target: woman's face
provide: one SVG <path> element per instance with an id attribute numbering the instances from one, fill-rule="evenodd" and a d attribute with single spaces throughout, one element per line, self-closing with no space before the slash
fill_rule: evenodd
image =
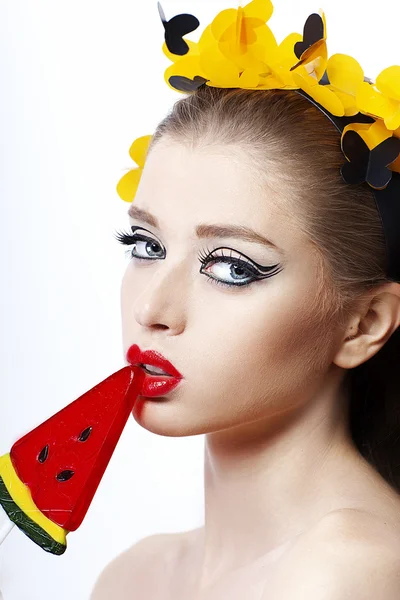
<path id="1" fill-rule="evenodd" d="M 162 353 L 184 377 L 178 386 L 165 396 L 166 401 L 138 399 L 133 410 L 134 418 L 147 430 L 166 436 L 183 436 L 214 432 L 262 420 L 272 423 L 271 417 L 300 407 L 318 390 L 331 363 L 333 335 L 323 327 L 324 317 L 318 310 L 318 297 L 320 282 L 318 258 L 311 244 L 302 234 L 293 217 L 284 211 L 284 192 L 278 180 L 271 179 L 269 189 L 261 190 L 253 179 L 243 151 L 227 147 L 219 147 L 191 150 L 180 144 L 162 139 L 149 153 L 136 196 L 131 206 L 150 212 L 157 220 L 159 228 L 137 218 L 129 218 L 130 225 L 137 228 L 136 234 L 149 237 L 152 242 L 138 241 L 130 249 L 140 257 L 151 259 L 146 262 L 131 258 L 122 281 L 121 302 L 124 356 L 132 344 L 138 344 L 141 350 L 153 349 Z M 277 248 L 241 238 L 238 234 L 197 237 L 195 229 L 202 224 L 251 228 L 274 243 Z M 199 258 L 209 256 L 203 268 Z"/>

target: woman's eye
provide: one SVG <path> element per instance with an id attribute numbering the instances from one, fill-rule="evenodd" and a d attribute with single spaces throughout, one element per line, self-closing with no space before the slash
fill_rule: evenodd
<path id="1" fill-rule="evenodd" d="M 202 265 L 200 272 L 206 274 L 209 282 L 228 287 L 233 287 L 246 286 L 255 281 L 269 277 L 276 272 L 277 265 L 266 267 L 257 266 L 248 261 L 230 256 L 222 255 L 215 255 L 216 251 L 210 252 L 207 254 L 200 253 L 198 257 Z M 119 242 L 126 245 L 133 246 L 132 250 L 127 251 L 131 258 L 141 262 L 164 258 L 161 245 L 152 238 L 137 234 L 131 234 L 123 233 L 116 236 Z"/>
<path id="2" fill-rule="evenodd" d="M 121 243 L 129 246 L 133 245 L 132 250 L 127 250 L 126 252 L 130 257 L 140 261 L 152 260 L 155 258 L 163 258 L 158 254 L 162 248 L 158 242 L 152 238 L 137 234 L 128 234 L 123 232 L 122 234 L 117 234 L 116 238 Z"/>
<path id="3" fill-rule="evenodd" d="M 241 286 L 248 285 L 252 282 L 262 278 L 258 275 L 256 271 L 249 262 L 234 258 L 229 258 L 225 256 L 214 256 L 211 258 L 200 258 L 202 265 L 200 272 L 208 275 L 208 281 L 221 285 L 232 286 Z"/>

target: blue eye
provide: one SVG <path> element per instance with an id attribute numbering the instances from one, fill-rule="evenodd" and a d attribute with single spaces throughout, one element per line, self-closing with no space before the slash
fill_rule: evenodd
<path id="1" fill-rule="evenodd" d="M 230 256 L 224 255 L 224 248 L 220 247 L 210 252 L 207 250 L 208 254 L 201 253 L 197 256 L 202 264 L 200 272 L 208 275 L 208 281 L 221 285 L 232 287 L 246 286 L 258 280 L 264 279 L 266 275 L 259 272 L 255 264 L 251 262 L 238 258 L 232 257 L 233 250 L 230 248 Z M 229 283 L 214 276 L 219 274 L 222 276 L 228 276 L 233 278 L 236 283 Z M 206 270 L 213 266 L 217 266 L 215 275 L 209 275 Z M 264 267 L 264 273 L 268 273 L 275 269 L 277 265 L 269 267 Z M 222 250 L 222 254 L 216 254 L 217 250 Z"/>
<path id="2" fill-rule="evenodd" d="M 132 245 L 135 247 L 131 250 L 127 250 L 126 254 L 138 261 L 145 261 L 152 260 L 155 258 L 148 255 L 142 256 L 138 255 L 136 251 L 140 242 L 144 245 L 138 247 L 144 249 L 146 253 L 147 249 L 151 252 L 157 252 L 157 250 L 154 250 L 154 246 L 160 248 L 162 247 L 158 243 L 154 238 L 150 238 L 143 235 L 137 234 L 131 234 L 124 232 L 119 233 L 114 237 L 121 243 L 128 246 Z"/>
<path id="3" fill-rule="evenodd" d="M 247 286 L 251 283 L 271 276 L 277 272 L 278 265 L 274 265 L 265 267 L 249 261 L 238 258 L 232 257 L 232 252 L 237 252 L 230 249 L 230 256 L 224 255 L 223 252 L 224 248 L 220 247 L 210 252 L 207 248 L 207 254 L 200 252 L 198 256 L 200 262 L 202 266 L 199 272 L 207 275 L 207 280 L 211 283 L 227 287 L 238 287 Z M 132 250 L 127 250 L 126 254 L 137 262 L 151 261 L 165 257 L 158 254 L 162 248 L 160 244 L 153 238 L 148 237 L 141 234 L 130 234 L 123 232 L 115 236 L 118 241 L 125 245 L 133 245 Z M 214 274 L 209 274 L 205 271 L 216 264 L 220 276 L 232 278 L 231 282 L 222 280 Z M 222 255 L 216 254 L 217 250 L 222 250 Z M 145 254 L 143 255 L 138 254 L 138 249 Z"/>

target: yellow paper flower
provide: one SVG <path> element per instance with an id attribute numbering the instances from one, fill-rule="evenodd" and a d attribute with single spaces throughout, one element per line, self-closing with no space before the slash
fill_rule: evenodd
<path id="1" fill-rule="evenodd" d="M 171 88 L 182 92 L 193 91 L 203 83 L 211 87 L 257 89 L 298 89 L 289 70 L 297 58 L 292 47 L 303 38 L 297 33 L 288 35 L 279 46 L 272 32 L 265 22 L 270 18 L 273 8 L 270 0 L 254 0 L 242 8 L 222 10 L 205 29 L 197 43 L 184 39 L 191 50 L 184 56 L 171 55 L 164 42 L 163 51 L 174 63 L 164 73 L 165 80 Z"/>
<path id="2" fill-rule="evenodd" d="M 298 86 L 317 102 L 335 116 L 344 116 L 345 113 L 343 104 L 337 95 L 331 90 L 327 86 L 321 85 L 313 78 L 304 73 L 300 73 L 294 72 L 293 77 Z"/>
<path id="3" fill-rule="evenodd" d="M 165 81 L 173 90 L 186 91 L 175 87 L 176 83 L 173 78 L 178 78 L 178 84 L 182 85 L 180 78 L 184 78 L 188 82 L 200 77 L 207 81 L 207 85 L 218 87 L 256 87 L 259 79 L 257 70 L 263 70 L 263 65 L 259 59 L 244 55 L 242 57 L 242 67 L 235 59 L 231 60 L 228 52 L 222 53 L 221 46 L 212 33 L 212 23 L 204 31 L 198 43 L 191 46 L 191 51 L 183 57 L 178 57 L 171 66 L 167 68 L 164 74 Z"/>
<path id="4" fill-rule="evenodd" d="M 260 20 L 252 19 L 242 19 L 241 25 L 237 24 L 236 38 L 231 32 L 228 37 L 226 34 L 219 37 L 214 36 L 214 41 L 219 51 L 229 60 L 235 63 L 241 71 L 250 68 L 259 68 L 260 62 L 268 62 L 268 58 L 276 51 L 278 45 L 274 35 L 269 27 Z M 211 25 L 211 34 L 214 35 L 215 28 L 213 26 L 214 21 Z M 248 31 L 246 33 L 246 23 L 251 22 L 247 26 Z M 208 50 L 210 47 L 203 50 Z"/>
<path id="5" fill-rule="evenodd" d="M 132 159 L 137 163 L 138 167 L 130 170 L 120 179 L 117 185 L 117 192 L 121 199 L 127 202 L 132 202 L 135 196 L 140 180 L 145 163 L 145 160 L 152 137 L 152 135 L 147 135 L 138 138 L 133 142 L 129 150 L 129 153 Z"/>
<path id="6" fill-rule="evenodd" d="M 338 53 L 331 56 L 328 61 L 326 69 L 329 83 L 326 87 L 335 93 L 343 104 L 345 116 L 355 116 L 359 111 L 356 98 L 358 90 L 364 81 L 364 72 L 357 60 L 350 56 Z"/>
<path id="7" fill-rule="evenodd" d="M 265 24 L 272 14 L 273 10 L 272 3 L 268 0 L 264 1 L 254 0 L 242 8 L 239 5 L 238 9 L 229 9 L 221 11 L 214 19 L 211 26 L 213 36 L 220 44 L 228 44 L 231 54 L 242 54 L 247 51 L 247 47 L 255 42 L 257 38 L 255 29 Z"/>
<path id="8" fill-rule="evenodd" d="M 263 60 L 266 67 L 265 71 L 260 74 L 260 83 L 257 89 L 298 89 L 299 85 L 295 82 L 291 71 L 291 67 L 296 60 L 296 56 L 294 52 L 294 45 L 303 38 L 299 33 L 290 33 L 272 52 L 261 54 Z"/>
<path id="9" fill-rule="evenodd" d="M 390 130 L 397 130 L 400 126 L 400 66 L 392 66 L 385 69 L 378 75 L 374 86 L 368 83 L 363 83 L 360 87 L 357 93 L 357 103 L 361 110 L 367 114 L 384 120 L 386 127 Z"/>

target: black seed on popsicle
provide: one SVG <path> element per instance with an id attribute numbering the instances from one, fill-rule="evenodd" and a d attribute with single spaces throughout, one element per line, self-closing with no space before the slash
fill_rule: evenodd
<path id="1" fill-rule="evenodd" d="M 92 430 L 92 426 L 91 426 L 87 428 L 80 434 L 79 438 L 79 441 L 86 441 L 88 438 Z"/>
<path id="2" fill-rule="evenodd" d="M 39 462 L 43 463 L 47 458 L 48 456 L 48 451 L 49 447 L 47 444 L 41 451 L 38 457 Z"/>
<path id="3" fill-rule="evenodd" d="M 66 481 L 70 479 L 74 474 L 74 471 L 70 470 L 64 470 L 57 475 L 56 478 L 59 481 Z"/>

